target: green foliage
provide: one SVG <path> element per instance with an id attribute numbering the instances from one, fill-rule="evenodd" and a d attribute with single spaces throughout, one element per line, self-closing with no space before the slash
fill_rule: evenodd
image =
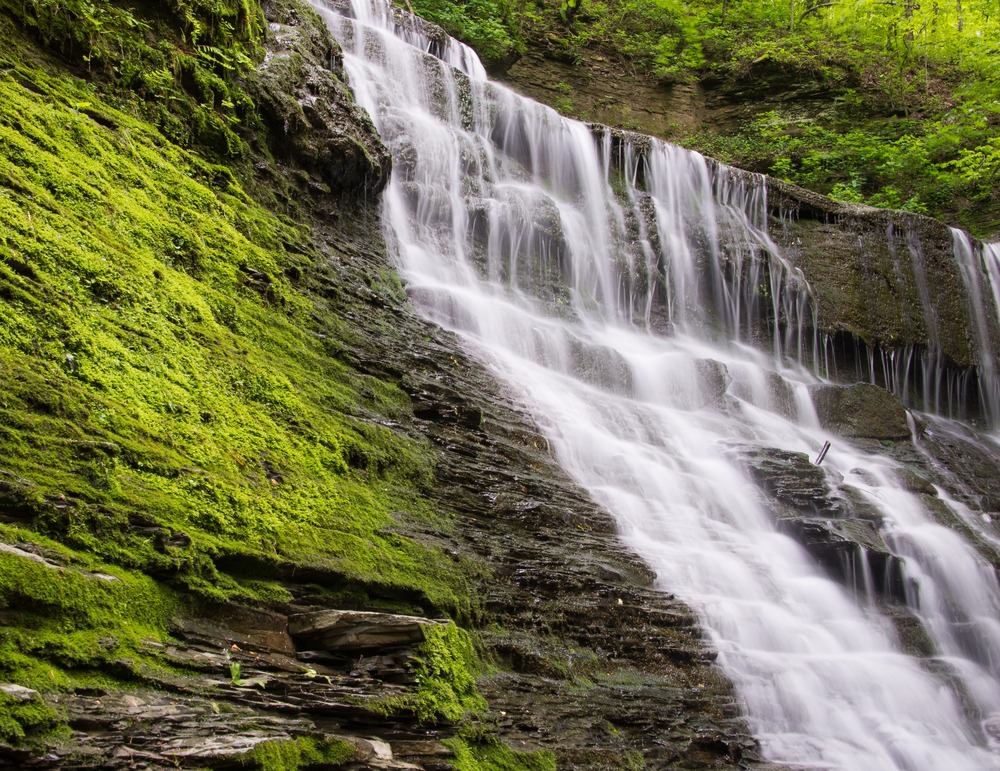
<path id="1" fill-rule="evenodd" d="M 796 120 L 773 111 L 761 114 L 737 135 L 725 137 L 706 133 L 687 139 L 688 144 L 729 163 L 761 171 L 842 200 L 939 216 L 985 236 L 1000 226 L 1000 202 L 995 183 L 1000 163 L 997 138 L 984 139 L 975 124 L 982 121 L 973 110 L 947 113 L 941 120 L 896 120 L 885 124 L 872 122 L 844 130 L 812 120 Z"/>
<path id="2" fill-rule="evenodd" d="M 340 766 L 354 759 L 355 755 L 354 747 L 348 742 L 338 739 L 317 740 L 311 737 L 299 737 L 294 739 L 269 741 L 258 744 L 248 753 L 240 758 L 240 765 L 259 768 L 263 771 L 297 771 L 301 768 Z"/>
<path id="3" fill-rule="evenodd" d="M 451 0 L 415 0 L 412 4 L 414 11 L 422 17 L 440 25 L 450 34 L 475 48 L 486 65 L 490 67 L 515 58 L 524 52 L 524 43 L 517 31 L 512 6 L 503 0 L 464 0 L 458 3 Z"/>
<path id="4" fill-rule="evenodd" d="M 686 145 L 740 166 L 777 175 L 804 186 L 848 200 L 932 214 L 986 236 L 1000 231 L 1000 143 L 1000 69 L 996 65 L 996 41 L 1000 36 L 1000 15 L 983 4 L 892 2 L 876 0 L 836 0 L 829 2 L 774 0 L 593 0 L 569 3 L 564 0 L 537 0 L 478 7 L 519 46 L 525 40 L 560 61 L 577 64 L 589 57 L 609 58 L 638 73 L 648 72 L 667 84 L 710 79 L 714 87 L 742 92 L 794 91 L 798 86 L 829 94 L 829 104 L 808 114 L 764 115 L 749 119 L 738 132 L 701 131 L 683 139 Z M 463 16 L 466 6 L 454 0 L 436 0 L 416 7 L 474 46 L 481 47 Z M 573 93 L 559 93 L 552 104 L 565 114 L 576 115 Z"/>

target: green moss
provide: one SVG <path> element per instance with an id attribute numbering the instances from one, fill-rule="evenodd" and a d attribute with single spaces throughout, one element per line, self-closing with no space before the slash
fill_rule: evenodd
<path id="1" fill-rule="evenodd" d="M 197 599 L 271 604 L 291 598 L 277 580 L 290 562 L 371 598 L 389 598 L 424 609 L 469 615 L 468 565 L 405 535 L 408 520 L 434 531 L 451 526 L 421 497 L 433 478 L 432 449 L 384 426 L 408 414 L 409 399 L 397 386 L 356 372 L 331 355 L 330 339 L 345 329 L 322 297 L 308 293 L 312 274 L 324 268 L 306 230 L 254 204 L 230 172 L 171 144 L 147 123 L 110 105 L 92 85 L 41 69 L 24 38 L 1 20 L 8 59 L 0 72 L 0 383 L 0 517 L 18 526 L 0 528 L 0 541 L 57 551 L 60 571 L 9 553 L 0 555 L 0 603 L 14 622 L 0 631 L 1 665 L 12 679 L 42 688 L 67 687 L 99 669 L 129 676 L 145 666 L 143 640 L 163 640 L 170 607 Z M 93 571 L 113 575 L 116 582 L 86 576 Z"/>
<path id="2" fill-rule="evenodd" d="M 8 621 L 0 631 L 0 678 L 41 690 L 69 686 L 71 672 L 103 670 L 124 673 L 144 665 L 149 643 L 164 641 L 168 622 L 178 603 L 175 593 L 145 576 L 95 562 L 25 530 L 0 525 L 0 541 L 19 545 L 0 553 L 0 608 Z"/>
<path id="3" fill-rule="evenodd" d="M 264 771 L 297 771 L 301 768 L 338 766 L 353 760 L 355 756 L 355 749 L 351 744 L 343 740 L 333 738 L 325 739 L 317 739 L 310 737 L 299 737 L 294 739 L 269 741 L 256 745 L 251 751 L 241 758 L 241 765 L 260 768 Z"/>
<path id="4" fill-rule="evenodd" d="M 224 157 L 245 153 L 245 145 L 234 129 L 238 124 L 253 119 L 253 104 L 240 84 L 240 78 L 261 56 L 265 23 L 260 4 L 246 0 L 173 0 L 126 7 L 109 0 L 0 0 L 0 10 L 44 45 L 60 53 L 119 96 L 137 106 L 178 143 L 198 145 Z M 81 105 L 81 110 L 89 112 L 91 105 Z"/>
<path id="5" fill-rule="evenodd" d="M 518 751 L 511 748 L 494 736 L 482 735 L 474 735 L 466 732 L 458 737 L 443 741 L 454 753 L 453 766 L 458 771 L 553 771 L 557 768 L 555 754 L 549 750 L 526 751 Z"/>
<path id="6" fill-rule="evenodd" d="M 425 640 L 417 649 L 415 672 L 418 688 L 414 694 L 389 698 L 374 706 L 389 715 L 402 710 L 412 711 L 421 722 L 434 722 L 442 719 L 453 722 L 481 714 L 486 708 L 486 703 L 476 688 L 476 677 L 482 668 L 469 633 L 451 623 L 424 628 Z"/>
<path id="7" fill-rule="evenodd" d="M 48 705 L 36 694 L 10 694 L 0 690 L 0 742 L 16 747 L 40 748 L 48 743 L 65 737 L 68 733 L 65 722 L 52 707 Z"/>

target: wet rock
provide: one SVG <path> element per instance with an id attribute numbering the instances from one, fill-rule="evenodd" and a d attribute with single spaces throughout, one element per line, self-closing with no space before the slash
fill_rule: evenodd
<path id="1" fill-rule="evenodd" d="M 809 457 L 803 453 L 762 446 L 741 446 L 733 450 L 753 480 L 757 482 L 770 498 L 780 504 L 777 515 L 791 517 L 803 514 L 826 514 L 838 516 L 843 514 L 841 501 L 831 493 L 824 470 L 812 463 Z"/>
<path id="2" fill-rule="evenodd" d="M 1000 450 L 994 442 L 967 428 L 941 421 L 931 421 L 920 426 L 918 441 L 920 446 L 926 453 L 930 473 L 950 489 L 956 499 L 991 518 L 1000 513 L 1000 476 L 996 473 L 1000 464 Z"/>
<path id="3" fill-rule="evenodd" d="M 483 419 L 483 413 L 480 408 L 470 405 L 467 397 L 437 382 L 422 383 L 420 388 L 411 390 L 412 407 L 414 416 L 420 419 L 435 422 L 453 423 L 470 428 L 479 428 Z"/>
<path id="4" fill-rule="evenodd" d="M 289 618 L 288 631 L 300 647 L 318 646 L 331 651 L 381 649 L 418 644 L 425 639 L 425 628 L 447 622 L 411 616 L 372 612 L 341 610 L 334 610 L 295 615 Z"/>
<path id="5" fill-rule="evenodd" d="M 901 561 L 893 554 L 871 522 L 859 519 L 846 519 L 788 518 L 779 521 L 779 530 L 791 536 L 803 546 L 829 574 L 860 596 L 877 596 L 902 603 L 906 602 L 905 577 Z"/>
<path id="6" fill-rule="evenodd" d="M 811 387 L 810 391 L 820 422 L 823 427 L 849 438 L 888 439 L 907 439 L 911 436 L 906 413 L 899 400 L 883 388 L 865 383 L 858 383 L 850 386 L 824 385 Z"/>
<path id="7" fill-rule="evenodd" d="M 773 235 L 786 254 L 801 269 L 813 289 L 817 307 L 819 331 L 826 334 L 847 333 L 871 346 L 892 351 L 907 345 L 934 345 L 954 364 L 964 367 L 975 363 L 975 355 L 969 344 L 974 337 L 966 310 L 970 302 L 954 256 L 951 230 L 944 223 L 921 216 L 836 201 L 771 178 L 767 179 L 769 204 L 775 213 L 792 214 Z M 927 319 L 921 292 L 934 313 Z"/>
<path id="8" fill-rule="evenodd" d="M 179 618 L 174 620 L 174 632 L 190 642 L 205 642 L 222 640 L 229 646 L 235 644 L 245 649 L 271 651 L 289 655 L 294 655 L 295 647 L 288 632 L 288 618 L 283 614 L 228 603 L 215 607 L 212 618 Z"/>
<path id="9" fill-rule="evenodd" d="M 604 389 L 613 391 L 621 389 L 625 392 L 631 391 L 632 378 L 631 371 L 626 360 L 616 351 L 609 347 L 574 338 L 568 340 L 568 348 L 571 359 L 570 364 L 574 377 Z"/>
<path id="10" fill-rule="evenodd" d="M 186 765 L 195 764 L 217 765 L 221 762 L 245 756 L 258 745 L 270 741 L 286 741 L 291 739 L 291 735 L 279 733 L 259 733 L 249 732 L 238 735 L 224 735 L 187 737 L 168 741 L 160 753 L 166 758 L 175 760 Z"/>
<path id="11" fill-rule="evenodd" d="M 775 517 L 778 530 L 793 538 L 832 576 L 848 588 L 860 594 L 876 595 L 895 601 L 905 601 L 904 581 L 901 562 L 895 557 L 879 532 L 881 517 L 875 508 L 869 504 L 859 490 L 831 477 L 804 454 L 770 447 L 742 446 L 732 449 L 762 491 L 762 501 Z"/>
<path id="12" fill-rule="evenodd" d="M 723 363 L 710 359 L 698 359 L 695 363 L 699 381 L 702 406 L 722 407 L 725 402 L 727 392 L 732 380 L 727 368 Z"/>
<path id="13" fill-rule="evenodd" d="M 270 150 L 276 157 L 315 174 L 336 194 L 363 192 L 374 194 L 386 185 L 392 160 L 366 113 L 358 108 L 344 83 L 340 48 L 311 8 L 294 0 L 275 0 L 264 5 L 269 24 L 265 45 L 267 52 L 263 61 L 245 84 L 272 139 Z"/>

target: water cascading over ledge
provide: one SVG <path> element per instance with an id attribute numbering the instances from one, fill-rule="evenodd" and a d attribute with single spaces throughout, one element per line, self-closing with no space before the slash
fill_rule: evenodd
<path id="1" fill-rule="evenodd" d="M 784 219 L 780 240 L 771 231 L 768 182 L 663 143 L 584 126 L 489 82 L 471 51 L 438 35 L 429 38 L 403 14 L 361 1 L 347 9 L 321 9 L 343 46 L 352 87 L 393 154 L 394 173 L 381 201 L 387 238 L 416 308 L 456 333 L 518 394 L 545 434 L 561 466 L 615 517 L 623 541 L 656 570 L 658 586 L 682 597 L 696 609 L 769 759 L 798 766 L 861 769 L 1000 769 L 995 740 L 1000 724 L 1000 594 L 988 538 L 978 543 L 975 511 L 870 442 L 863 446 L 838 437 L 821 467 L 809 460 L 829 435 L 828 410 L 860 425 L 844 435 L 908 444 L 912 426 L 898 401 L 872 385 L 843 390 L 820 377 L 816 331 L 825 298 L 809 278 L 810 261 L 781 246 L 797 225 Z M 963 524 L 962 533 L 939 524 L 950 517 Z M 918 645 L 900 631 L 917 629 Z"/>
<path id="2" fill-rule="evenodd" d="M 772 235 L 791 262 L 800 268 L 815 288 L 818 349 L 816 363 L 822 375 L 844 381 L 857 380 L 885 387 L 915 409 L 996 428 L 1000 423 L 996 362 L 1000 347 L 1000 304 L 991 289 L 995 284 L 995 245 L 974 242 L 966 234 L 927 217 L 836 202 L 768 178 L 772 211 L 781 220 Z"/>

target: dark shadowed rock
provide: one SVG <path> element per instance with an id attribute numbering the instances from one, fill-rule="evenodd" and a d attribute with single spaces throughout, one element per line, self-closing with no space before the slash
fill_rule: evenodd
<path id="1" fill-rule="evenodd" d="M 863 383 L 848 386 L 826 385 L 812 387 L 810 391 L 821 425 L 825 428 L 845 437 L 871 439 L 907 439 L 910 435 L 906 412 L 897 398 L 881 387 Z"/>
<path id="2" fill-rule="evenodd" d="M 267 126 L 271 140 L 270 152 L 277 158 L 316 175 L 336 194 L 361 192 L 376 193 L 387 183 L 392 159 L 375 130 L 368 115 L 356 105 L 344 82 L 340 49 L 324 25 L 307 6 L 276 0 L 267 4 L 268 28 L 265 59 L 247 80 L 246 87 L 256 103 L 258 113 Z"/>

